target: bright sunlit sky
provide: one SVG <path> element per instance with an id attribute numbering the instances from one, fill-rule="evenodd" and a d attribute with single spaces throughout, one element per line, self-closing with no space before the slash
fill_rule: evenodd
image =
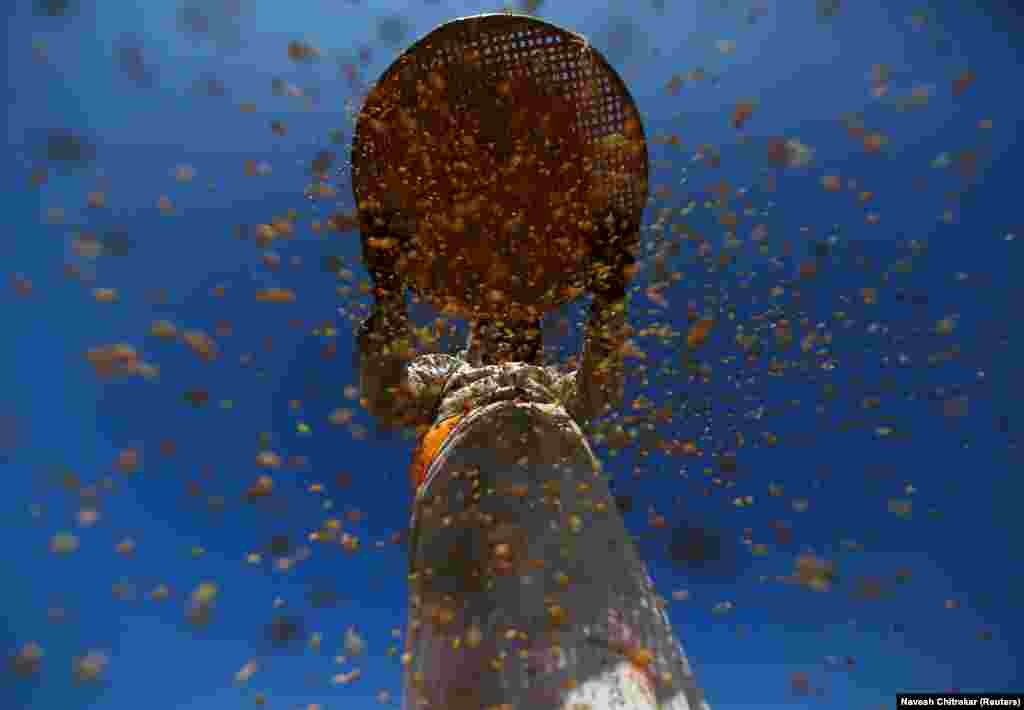
<path id="1" fill-rule="evenodd" d="M 372 420 L 357 410 L 355 433 L 326 421 L 353 383 L 352 299 L 339 298 L 322 257 L 341 255 L 357 282 L 364 278 L 356 235 L 314 234 L 308 218 L 352 207 L 347 174 L 337 174 L 338 202 L 316 207 L 303 198 L 310 160 L 323 148 L 344 154 L 361 94 L 344 77 L 349 65 L 367 85 L 410 43 L 447 19 L 500 8 L 479 2 L 380 2 L 341 0 L 20 0 L 7 4 L 7 144 L 4 164 L 0 373 L 0 518 L 5 540 L 0 639 L 10 656 L 32 641 L 45 649 L 39 674 L 27 679 L 2 671 L 0 709 L 205 710 L 254 707 L 261 692 L 268 708 L 369 710 L 400 699 L 399 661 L 386 652 L 406 623 L 405 547 L 373 544 L 406 527 L 411 499 L 405 480 L 411 442 L 377 436 Z M 836 402 L 794 376 L 764 377 L 753 391 L 770 413 L 760 429 L 780 434 L 780 446 L 742 449 L 736 489 L 704 495 L 704 461 L 601 449 L 618 491 L 634 497 L 627 519 L 662 595 L 687 589 L 689 600 L 671 602 L 670 615 L 713 708 L 893 707 L 897 691 L 1020 690 L 1022 642 L 1019 414 L 1021 342 L 1015 328 L 1022 261 L 1019 214 L 1020 21 L 1010 3 L 844 1 L 831 18 L 813 0 L 674 0 L 613 3 L 547 0 L 538 16 L 588 36 L 619 71 L 639 104 L 647 136 L 679 134 L 683 148 L 651 144 L 652 186 L 672 186 L 657 207 L 702 203 L 721 180 L 746 189 L 758 217 L 740 220 L 740 239 L 758 222 L 768 225 L 773 255 L 793 244 L 780 273 L 752 248 L 745 259 L 761 275 L 748 290 L 688 266 L 688 278 L 662 292 L 670 305 L 652 316 L 641 285 L 635 316 L 686 331 L 686 302 L 724 287 L 742 314 L 764 309 L 769 286 L 794 276 L 813 243 L 834 234 L 873 262 L 864 269 L 838 249 L 800 305 L 819 322 L 847 310 L 854 327 L 835 325 Z M 270 538 L 288 536 L 293 554 L 325 518 L 353 509 L 367 517 L 345 527 L 363 542 L 354 556 L 319 548 L 287 573 L 271 568 Z M 696 570 L 666 554 L 669 531 L 652 531 L 646 520 L 652 504 L 677 527 L 706 528 L 722 540 L 721 559 Z M 99 381 L 83 356 L 89 347 L 127 342 L 162 369 L 159 381 Z M 255 244 L 232 237 L 236 226 L 266 223 L 292 208 L 303 216 L 275 271 L 265 265 Z M 184 347 L 146 335 L 157 318 L 212 333 L 229 321 L 216 362 L 203 363 Z M 238 502 L 256 477 L 255 454 L 266 447 L 308 461 L 275 474 L 279 493 L 264 507 Z M 796 554 L 809 551 L 836 562 L 838 579 L 828 593 L 757 580 L 791 573 Z M 775 193 L 765 190 L 766 138 L 796 138 L 815 149 L 813 166 L 781 171 Z M 47 135 L 69 130 L 95 146 L 95 160 L 71 167 L 50 161 L 47 184 L 31 187 L 32 170 L 47 165 Z M 83 259 L 71 246 L 80 231 L 128 234 L 127 255 Z M 184 618 L 188 594 L 206 580 L 220 590 L 211 623 L 198 630 Z M 881 155 L 867 155 L 840 120 L 858 112 L 867 128 L 889 137 Z M 75 684 L 72 660 L 94 650 L 110 657 L 100 681 Z M 643 387 L 634 373 L 630 394 L 669 399 L 690 387 L 683 375 Z M 302 620 L 299 639 L 280 647 L 269 642 L 265 627 L 280 614 Z M 111 474 L 116 485 L 95 505 L 60 483 L 70 471 L 87 487 Z M 724 231 L 713 211 L 698 208 L 685 220 L 718 248 Z M 141 47 L 148 87 L 118 68 L 119 47 Z M 296 289 L 296 305 L 257 305 L 252 293 L 269 285 Z M 911 272 L 881 276 L 909 253 L 900 245 L 912 238 L 930 245 Z M 183 32 L 178 19 L 187 6 L 204 7 L 210 32 Z M 320 62 L 289 62 L 287 45 L 298 38 L 321 49 Z M 349 626 L 367 640 L 366 655 L 337 662 Z M 141 449 L 142 469 L 130 477 L 113 471 L 118 451 Z M 958 328 L 946 341 L 911 338 L 953 314 Z M 50 553 L 51 537 L 65 531 L 78 535 L 81 549 L 65 557 Z M 901 347 L 864 333 L 874 320 L 911 339 Z M 968 181 L 956 173 L 957 154 L 977 150 L 977 175 Z M 277 78 L 320 97 L 313 103 L 271 91 Z M 956 342 L 962 350 L 956 361 L 928 368 L 927 356 Z M 857 180 L 858 186 L 835 195 L 822 189 L 823 174 Z M 886 96 L 872 96 L 872 65 L 890 68 Z M 693 159 L 700 145 L 716 146 L 723 160 L 718 170 Z M 668 82 L 699 67 L 709 75 L 670 95 Z M 647 365 L 679 361 L 675 349 L 651 344 Z M 203 96 L 193 85 L 209 75 L 224 84 L 226 96 Z M 751 100 L 756 111 L 741 133 L 732 126 L 733 110 Z M 735 388 L 720 378 L 700 391 L 719 404 Z M 870 601 L 854 597 L 871 578 L 893 593 Z M 795 543 L 774 545 L 773 519 L 791 523 Z M 746 527 L 772 551 L 756 558 L 740 540 Z M 333 359 L 313 328 L 337 327 Z M 101 512 L 97 524 L 83 528 L 74 516 L 92 504 Z M 811 697 L 793 695 L 792 674 L 808 673 Z M 119 289 L 119 304 L 95 303 L 95 287 Z M 889 512 L 892 499 L 914 500 L 909 520 Z M 856 299 L 867 285 L 880 288 L 874 312 Z M 965 416 L 942 416 L 952 395 L 967 401 Z M 977 79 L 956 98 L 952 82 L 969 68 Z M 397 16 L 403 36 L 381 37 L 380 22 Z M 269 163 L 271 175 L 246 176 L 248 159 Z M 885 401 L 878 413 L 860 409 L 861 398 L 873 393 Z M 251 659 L 259 668 L 244 686 L 233 677 Z M 341 687 L 331 677 L 358 668 L 362 677 Z M 208 391 L 206 406 L 189 406 L 186 391 Z M 87 194 L 104 190 L 106 207 L 87 209 Z M 906 109 L 899 104 L 916 89 L 927 105 Z M 133 584 L 135 599 L 118 600 L 110 588 Z M 196 171 L 190 184 L 174 181 L 179 164 Z M 737 351 L 722 338 L 705 359 Z M 160 583 L 172 591 L 162 603 L 146 597 Z M 313 592 L 334 592 L 333 604 L 312 604 Z M 137 546 L 129 558 L 114 551 L 127 537 Z M 736 494 L 757 498 L 749 509 L 731 505 Z M 841 433 L 838 424 L 854 418 L 870 424 Z M 156 208 L 163 194 L 175 205 L 173 217 Z M 955 160 L 949 169 L 931 167 L 942 152 Z M 65 263 L 81 267 L 83 280 L 66 278 Z M 17 295 L 18 278 L 32 280 L 32 294 Z M 158 453 L 166 439 L 178 443 L 173 458 Z M 47 209 L 64 208 L 62 223 L 48 223 Z M 313 632 L 323 633 L 319 654 L 306 644 Z M 285 137 L 270 132 L 272 119 L 288 125 Z M 330 146 L 331 129 L 342 129 L 345 143 Z M 154 289 L 167 289 L 167 303 L 153 304 Z M 728 614 L 711 613 L 724 600 L 736 605 Z M 212 510 L 209 496 L 224 496 L 224 510 Z M 246 564 L 250 552 L 264 552 L 262 565 Z M 877 435 L 883 422 L 905 436 Z M 856 200 L 861 189 L 874 193 L 867 207 Z M 915 296 L 897 303 L 897 286 Z"/>

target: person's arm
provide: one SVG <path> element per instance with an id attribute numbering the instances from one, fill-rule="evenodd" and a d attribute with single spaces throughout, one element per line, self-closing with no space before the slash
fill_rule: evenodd
<path id="1" fill-rule="evenodd" d="M 400 426 L 403 394 L 409 389 L 403 386 L 408 365 L 412 358 L 411 345 L 411 331 L 403 293 L 377 296 L 373 314 L 362 323 L 357 336 L 359 364 L 360 390 L 363 404 L 371 415 L 379 419 L 386 428 Z"/>
<path id="2" fill-rule="evenodd" d="M 580 365 L 575 374 L 575 384 L 570 408 L 578 419 L 587 420 L 599 417 L 622 406 L 624 395 L 624 354 L 631 331 L 628 321 L 626 288 L 636 269 L 636 257 L 639 246 L 639 230 L 629 221 L 608 219 L 596 220 L 592 264 L 588 287 L 593 297 L 585 333 Z"/>
<path id="3" fill-rule="evenodd" d="M 364 407 L 387 429 L 428 424 L 440 396 L 444 381 L 452 368 L 454 360 L 446 356 L 429 355 L 414 359 L 413 334 L 405 299 L 405 289 L 395 267 L 408 240 L 384 218 L 365 216 L 362 221 L 366 242 L 364 255 L 374 286 L 375 312 L 361 324 L 357 337 L 361 397 Z"/>
<path id="4" fill-rule="evenodd" d="M 578 419 L 585 421 L 597 418 L 622 406 L 625 385 L 623 354 L 630 330 L 628 324 L 626 298 L 612 299 L 596 295 L 591 304 L 579 368 L 575 373 L 575 386 L 570 408 Z"/>

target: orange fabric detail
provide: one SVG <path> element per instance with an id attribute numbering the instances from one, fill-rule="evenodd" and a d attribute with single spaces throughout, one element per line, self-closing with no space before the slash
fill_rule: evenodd
<path id="1" fill-rule="evenodd" d="M 415 490 L 425 481 L 429 467 L 450 433 L 463 417 L 465 415 L 455 415 L 444 420 L 427 431 L 421 439 L 414 453 L 409 475 Z"/>

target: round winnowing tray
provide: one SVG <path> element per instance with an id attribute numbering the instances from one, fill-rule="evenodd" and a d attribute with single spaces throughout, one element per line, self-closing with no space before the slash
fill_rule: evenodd
<path id="1" fill-rule="evenodd" d="M 584 37 L 535 18 L 508 14 L 489 14 L 458 19 L 440 26 L 410 47 L 386 70 L 368 96 L 357 121 L 352 150 L 353 191 L 360 217 L 364 251 L 384 220 L 390 232 L 411 237 L 412 243 L 399 268 L 406 283 L 439 308 L 461 316 L 534 317 L 574 299 L 584 287 L 594 223 L 613 214 L 625 238 L 635 238 L 648 194 L 647 144 L 636 106 L 620 77 Z"/>

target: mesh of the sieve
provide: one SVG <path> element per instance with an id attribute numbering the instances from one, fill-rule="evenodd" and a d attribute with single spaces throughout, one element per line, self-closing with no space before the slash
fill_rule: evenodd
<path id="1" fill-rule="evenodd" d="M 361 213 L 373 209 L 403 213 L 397 223 L 412 231 L 426 232 L 424 220 L 449 224 L 455 204 L 470 188 L 423 188 L 423 153 L 439 171 L 458 161 L 448 146 L 430 142 L 451 122 L 476 120 L 475 141 L 485 147 L 494 166 L 525 145 L 533 146 L 539 157 L 536 174 L 518 175 L 522 188 L 518 195 L 496 181 L 484 200 L 483 211 L 505 209 L 517 214 L 535 239 L 558 244 L 530 247 L 522 238 L 514 247 L 523 252 L 546 250 L 548 274 L 532 295 L 529 288 L 508 288 L 516 302 L 546 310 L 572 299 L 582 282 L 582 266 L 587 256 L 587 232 L 574 226 L 589 218 L 599 218 L 609 210 L 637 227 L 647 198 L 647 150 L 636 107 L 620 77 L 583 37 L 532 17 L 498 14 L 464 18 L 442 25 L 413 45 L 386 70 L 369 95 L 357 122 L 352 154 L 353 192 Z M 483 269 L 501 259 L 501 236 L 487 230 L 489 255 L 474 263 L 470 253 L 474 248 L 466 234 L 445 237 L 447 244 L 426 255 L 419 281 L 410 284 L 436 302 L 444 302 L 458 313 L 491 309 L 479 288 L 486 276 L 440 274 L 460 252 L 468 255 L 462 272 Z M 409 151 L 407 136 L 413 124 L 427 145 Z M 443 94 L 442 119 L 428 117 L 427 105 Z M 474 174 L 478 181 L 486 182 L 488 175 Z M 499 276 L 509 266 L 494 267 Z M 545 261 L 531 252 L 531 260 Z M 471 226 L 477 213 L 469 214 Z"/>

